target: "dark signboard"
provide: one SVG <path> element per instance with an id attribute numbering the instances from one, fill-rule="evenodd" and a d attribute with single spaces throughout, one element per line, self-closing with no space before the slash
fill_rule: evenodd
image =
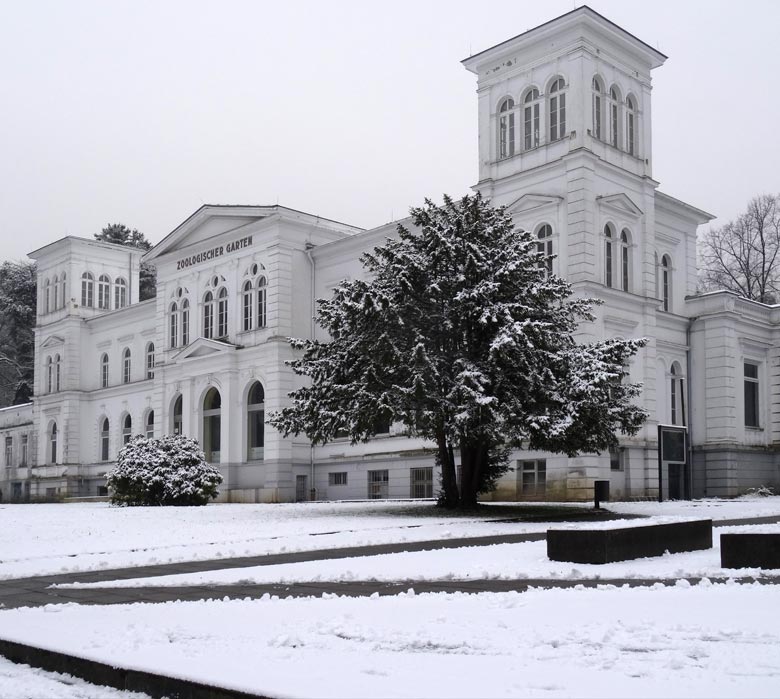
<path id="1" fill-rule="evenodd" d="M 662 457 L 662 461 L 669 462 L 684 463 L 687 461 L 686 456 L 686 430 L 683 428 L 679 428 L 664 426 L 659 426 Z"/>

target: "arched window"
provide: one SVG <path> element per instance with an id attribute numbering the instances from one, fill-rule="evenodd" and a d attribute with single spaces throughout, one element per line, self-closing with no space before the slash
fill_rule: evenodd
<path id="1" fill-rule="evenodd" d="M 46 278 L 43 285 L 43 300 L 44 314 L 49 313 L 51 309 L 50 306 L 50 300 L 51 296 L 50 287 L 50 279 Z"/>
<path id="2" fill-rule="evenodd" d="M 100 461 L 109 461 L 110 430 L 110 424 L 108 418 L 104 418 L 101 425 L 100 440 Z"/>
<path id="3" fill-rule="evenodd" d="M 267 324 L 267 314 L 266 310 L 267 302 L 267 281 L 265 276 L 261 275 L 257 280 L 256 288 L 257 294 L 257 328 L 265 328 Z"/>
<path id="4" fill-rule="evenodd" d="M 242 327 L 245 332 L 252 329 L 254 325 L 253 320 L 254 312 L 254 290 L 251 280 L 246 280 L 242 286 Z"/>
<path id="5" fill-rule="evenodd" d="M 621 283 L 622 290 L 628 292 L 630 291 L 630 235 L 627 229 L 623 229 L 621 233 L 620 242 Z"/>
<path id="6" fill-rule="evenodd" d="M 61 389 L 61 358 L 59 354 L 56 354 L 54 358 L 54 391 L 58 393 Z"/>
<path id="7" fill-rule="evenodd" d="M 620 120 L 620 106 L 621 104 L 619 91 L 614 85 L 610 90 L 610 142 L 613 147 L 619 147 L 620 142 L 619 138 Z"/>
<path id="8" fill-rule="evenodd" d="M 132 434 L 132 419 L 130 414 L 126 414 L 123 421 L 122 432 L 122 444 L 124 445 L 128 444 L 131 438 Z"/>
<path id="9" fill-rule="evenodd" d="M 222 287 L 218 292 L 217 296 L 218 300 L 217 305 L 217 338 L 226 338 L 228 334 L 228 293 L 226 288 Z"/>
<path id="10" fill-rule="evenodd" d="M 100 360 L 100 374 L 101 388 L 106 388 L 109 384 L 109 359 L 107 353 L 103 353 Z"/>
<path id="11" fill-rule="evenodd" d="M 190 319 L 189 302 L 186 298 L 181 301 L 181 333 L 182 341 L 181 343 L 183 347 L 189 344 L 189 329 L 190 325 L 189 321 Z"/>
<path id="12" fill-rule="evenodd" d="M 46 369 L 45 373 L 46 377 L 46 392 L 50 394 L 53 390 L 53 378 L 54 380 L 53 371 L 53 366 L 52 357 L 48 356 L 46 359 Z"/>
<path id="13" fill-rule="evenodd" d="M 207 392 L 204 398 L 203 405 L 203 447 L 207 462 L 212 463 L 220 463 L 221 433 L 221 397 L 219 392 L 216 388 L 212 387 Z"/>
<path id="14" fill-rule="evenodd" d="M 63 271 L 60 281 L 60 286 L 61 290 L 60 294 L 61 302 L 61 306 L 65 307 L 67 300 L 67 274 Z"/>
<path id="15" fill-rule="evenodd" d="M 106 310 L 110 309 L 110 278 L 104 274 L 98 278 L 97 290 L 98 288 L 98 308 Z"/>
<path id="16" fill-rule="evenodd" d="M 680 365 L 676 361 L 671 365 L 669 378 L 670 382 L 670 423 L 673 425 L 686 425 L 685 410 L 684 379 Z"/>
<path id="17" fill-rule="evenodd" d="M 663 255 L 661 262 L 661 290 L 662 294 L 663 310 L 669 312 L 672 306 L 671 301 L 671 261 L 668 255 Z"/>
<path id="18" fill-rule="evenodd" d="M 171 305 L 169 311 L 169 347 L 174 350 L 178 345 L 178 320 L 179 320 L 177 303 L 174 301 Z"/>
<path id="19" fill-rule="evenodd" d="M 514 101 L 510 98 L 506 98 L 501 103 L 499 109 L 499 158 L 506 158 L 514 155 L 515 149 L 515 124 Z"/>
<path id="20" fill-rule="evenodd" d="M 131 379 L 131 352 L 129 348 L 125 348 L 123 352 L 122 377 L 123 383 L 129 383 Z"/>
<path id="21" fill-rule="evenodd" d="M 607 287 L 613 287 L 614 251 L 614 238 L 611 226 L 608 223 L 604 228 L 605 248 L 604 246 L 605 253 L 604 257 L 605 271 L 605 283 Z"/>
<path id="22" fill-rule="evenodd" d="M 114 290 L 115 295 L 114 304 L 115 308 L 124 308 L 127 304 L 127 282 L 123 277 L 116 278 Z"/>
<path id="23" fill-rule="evenodd" d="M 524 138 L 523 143 L 525 151 L 539 146 L 540 138 L 540 110 L 539 91 L 535 88 L 531 88 L 524 97 L 523 106 L 523 118 Z"/>
<path id="24" fill-rule="evenodd" d="M 626 150 L 632 156 L 637 154 L 636 150 L 636 105 L 633 96 L 628 96 L 626 100 Z"/>
<path id="25" fill-rule="evenodd" d="M 59 280 L 56 274 L 53 279 L 52 286 L 53 297 L 52 310 L 57 310 L 59 307 Z"/>
<path id="26" fill-rule="evenodd" d="M 177 435 L 182 434 L 183 420 L 183 400 L 182 395 L 178 395 L 174 401 L 172 413 L 172 434 Z"/>
<path id="27" fill-rule="evenodd" d="M 537 249 L 540 254 L 545 256 L 545 259 L 541 266 L 546 270 L 547 274 L 552 274 L 553 268 L 553 252 L 552 227 L 548 224 L 544 224 L 538 229 L 537 236 Z"/>
<path id="28" fill-rule="evenodd" d="M 146 416 L 145 425 L 145 437 L 148 439 L 152 439 L 154 436 L 154 410 L 149 410 Z"/>
<path id="29" fill-rule="evenodd" d="M 247 401 L 247 434 L 248 438 L 247 453 L 248 460 L 263 460 L 264 452 L 264 390 L 262 385 L 256 381 L 252 385 L 249 391 Z"/>
<path id="30" fill-rule="evenodd" d="M 562 77 L 555 79 L 550 87 L 549 106 L 550 132 L 550 141 L 555 141 L 564 137 L 566 133 L 566 102 L 565 83 Z"/>
<path id="31" fill-rule="evenodd" d="M 214 317 L 215 305 L 214 296 L 211 290 L 208 290 L 204 296 L 203 333 L 203 338 L 212 338 L 214 330 Z"/>
<path id="32" fill-rule="evenodd" d="M 57 426 L 56 422 L 52 422 L 51 427 L 49 432 L 50 448 L 49 452 L 50 460 L 51 465 L 57 463 L 57 441 L 58 435 Z"/>
<path id="33" fill-rule="evenodd" d="M 146 371 L 146 379 L 154 379 L 155 352 L 155 348 L 153 343 L 149 342 L 146 347 L 145 357 Z"/>
<path id="34" fill-rule="evenodd" d="M 81 298 L 81 305 L 84 307 L 94 307 L 94 278 L 92 274 L 88 272 L 82 273 Z"/>
<path id="35" fill-rule="evenodd" d="M 594 77 L 592 81 L 593 101 L 593 136 L 599 140 L 603 140 L 603 130 L 602 121 L 603 117 L 602 104 L 602 98 L 603 90 L 601 82 L 598 77 Z"/>

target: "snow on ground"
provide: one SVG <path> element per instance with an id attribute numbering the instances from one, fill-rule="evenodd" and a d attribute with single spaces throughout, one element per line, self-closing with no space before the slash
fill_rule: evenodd
<path id="1" fill-rule="evenodd" d="M 513 524 L 485 522 L 473 517 L 457 519 L 436 513 L 431 502 L 361 502 L 357 503 L 319 503 L 262 505 L 214 504 L 204 507 L 112 507 L 105 503 L 18 505 L 0 505 L 0 579 L 196 560 L 202 560 L 407 541 L 545 531 L 546 524 Z M 497 517 L 504 516 L 497 507 Z"/>
<path id="2" fill-rule="evenodd" d="M 90 684 L 70 675 L 45 671 L 22 664 L 16 664 L 0 656 L 0 697 L 6 699 L 149 699 L 148 695 L 140 693 L 122 691 L 108 687 Z"/>
<path id="3" fill-rule="evenodd" d="M 382 502 L 311 503 L 266 505 L 213 504 L 203 508 L 116 508 L 103 503 L 0 505 L 0 579 L 194 560 L 201 560 L 408 541 L 546 531 L 548 523 L 499 523 L 476 517 L 455 518 L 436 512 L 430 502 Z M 661 517 L 704 517 L 718 519 L 780 515 L 780 497 L 682 502 L 611 503 L 608 508 L 623 514 L 633 513 Z M 490 504 L 494 520 L 514 516 L 504 504 Z M 541 507 L 555 503 L 535 503 Z M 592 508 L 588 502 L 578 506 Z M 556 503 L 570 507 L 572 503 Z"/>
<path id="4" fill-rule="evenodd" d="M 360 580 L 395 581 L 494 579 L 586 579 L 740 577 L 779 576 L 780 570 L 742 569 L 725 569 L 720 566 L 720 532 L 780 532 L 780 525 L 762 525 L 758 526 L 726 527 L 713 530 L 713 549 L 660 556 L 599 565 L 558 562 L 549 560 L 546 553 L 546 541 L 402 553 L 275 565 L 246 567 L 194 573 L 87 583 L 77 583 L 54 586 L 66 588 L 108 588 L 162 586 L 198 586 L 214 584 L 248 584 L 334 581 L 343 582 Z"/>
<path id="5" fill-rule="evenodd" d="M 702 583 L 693 587 L 683 580 L 676 587 L 531 590 L 525 593 L 429 594 L 368 598 L 311 598 L 98 606 L 63 605 L 0 611 L 0 626 L 3 637 L 102 661 L 273 696 L 302 697 L 660 697 L 777 697 L 780 693 L 780 631 L 776 617 L 777 589 L 773 586 Z"/>

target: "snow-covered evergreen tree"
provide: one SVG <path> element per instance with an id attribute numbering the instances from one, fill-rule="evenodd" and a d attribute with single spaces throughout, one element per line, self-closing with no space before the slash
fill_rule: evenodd
<path id="1" fill-rule="evenodd" d="M 479 493 L 492 489 L 497 478 L 507 470 L 509 448 L 520 447 L 573 455 L 603 451 L 618 445 L 616 433 L 636 434 L 647 413 L 632 403 L 641 387 L 625 382 L 627 361 L 646 341 L 639 339 L 577 344 L 573 336 L 580 322 L 593 320 L 591 300 L 572 297 L 570 284 L 547 271 L 547 260 L 530 233 L 516 229 L 504 208 L 494 208 L 478 194 L 454 201 L 445 196 L 443 207 L 427 201 L 424 207 L 411 209 L 414 228 L 398 227 L 398 237 L 362 257 L 366 279 L 341 282 L 330 299 L 318 301 L 317 321 L 330 334 L 330 341 L 290 340 L 293 346 L 304 351 L 301 358 L 290 363 L 296 373 L 310 378 L 309 384 L 291 393 L 292 405 L 271 416 L 269 422 L 285 435 L 304 433 L 315 443 L 325 443 L 346 430 L 353 442 L 371 439 L 377 422 L 402 422 L 408 434 L 432 440 L 442 472 L 442 503 L 449 507 L 474 507 Z M 456 480 L 456 452 L 463 468 L 459 489 Z"/>
<path id="2" fill-rule="evenodd" d="M 218 469 L 208 464 L 197 440 L 179 435 L 168 435 L 157 439 L 140 436 L 135 437 L 120 450 L 115 468 L 107 474 L 107 484 L 110 490 L 112 503 L 122 505 L 205 505 L 218 494 L 217 488 L 223 479 Z"/>

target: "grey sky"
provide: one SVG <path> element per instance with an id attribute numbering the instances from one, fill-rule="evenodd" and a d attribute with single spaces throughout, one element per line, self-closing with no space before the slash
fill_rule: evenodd
<path id="1" fill-rule="evenodd" d="M 459 60 L 574 8 L 572 0 L 470 2 L 459 0 L 287 2 L 212 1 L 0 0 L 0 198 L 2 259 L 16 258 L 65 234 L 91 236 L 109 222 L 124 222 L 156 242 L 203 203 L 281 204 L 367 228 L 402 216 L 425 197 L 465 194 L 477 178 L 475 77 L 462 68 Z M 728 220 L 738 214 L 753 194 L 780 191 L 780 137 L 778 133 L 780 57 L 780 1 L 592 0 L 591 7 L 668 55 L 667 64 L 654 72 L 654 175 L 663 191 Z"/>

